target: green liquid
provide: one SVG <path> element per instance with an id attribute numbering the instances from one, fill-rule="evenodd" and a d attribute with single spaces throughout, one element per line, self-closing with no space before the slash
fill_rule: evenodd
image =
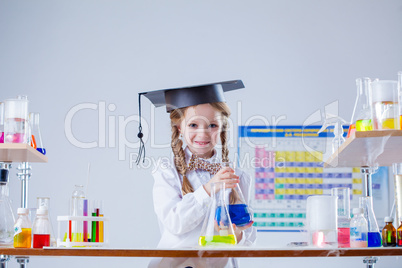
<path id="1" fill-rule="evenodd" d="M 371 119 L 364 119 L 360 120 L 357 120 L 356 123 L 356 131 L 370 131 L 372 130 L 372 126 Z"/>
<path id="2" fill-rule="evenodd" d="M 220 245 L 225 245 L 229 244 L 232 245 L 236 245 L 237 243 L 236 239 L 234 235 L 230 235 L 224 236 L 214 235 L 216 236 L 207 236 L 207 238 L 204 236 L 200 236 L 199 239 L 199 245 L 201 246 Z"/>

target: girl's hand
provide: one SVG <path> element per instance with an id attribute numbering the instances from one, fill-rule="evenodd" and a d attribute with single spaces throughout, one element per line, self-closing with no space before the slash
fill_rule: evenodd
<path id="1" fill-rule="evenodd" d="M 248 224 L 244 226 L 240 227 L 238 227 L 234 224 L 232 224 L 233 228 L 237 241 L 238 244 L 240 240 L 241 242 L 242 236 L 242 231 L 249 228 L 253 225 L 254 221 L 253 221 Z"/>
<path id="2" fill-rule="evenodd" d="M 213 183 L 220 182 L 224 182 L 225 184 L 225 188 L 235 188 L 237 182 L 238 184 L 239 182 L 239 176 L 235 175 L 234 170 L 230 168 L 222 168 L 216 173 L 212 179 L 205 184 L 203 186 L 208 195 L 211 196 L 211 187 Z"/>

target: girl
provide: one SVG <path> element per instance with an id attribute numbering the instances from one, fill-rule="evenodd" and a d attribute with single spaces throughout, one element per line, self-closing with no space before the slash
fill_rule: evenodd
<path id="1" fill-rule="evenodd" d="M 216 182 L 225 182 L 227 188 L 234 188 L 238 182 L 247 201 L 249 197 L 250 185 L 250 176 L 236 169 L 236 176 L 232 169 L 223 169 L 219 167 L 220 159 L 215 148 L 219 136 L 222 146 L 221 155 L 222 161 L 228 161 L 227 134 L 228 118 L 230 114 L 229 107 L 223 102 L 213 102 L 200 104 L 172 110 L 170 114 L 172 134 L 171 146 L 173 151 L 174 157 L 173 161 L 164 161 L 153 175 L 155 180 L 153 191 L 154 208 L 157 215 L 161 235 L 161 239 L 158 245 L 159 248 L 172 248 L 197 246 L 203 222 L 206 215 L 211 197 L 211 185 Z M 236 238 L 239 245 L 250 245 L 254 243 L 256 238 L 256 232 L 251 223 L 243 227 L 233 225 Z M 187 146 L 183 149 L 183 139 Z M 204 168 L 199 169 L 199 162 Z"/>

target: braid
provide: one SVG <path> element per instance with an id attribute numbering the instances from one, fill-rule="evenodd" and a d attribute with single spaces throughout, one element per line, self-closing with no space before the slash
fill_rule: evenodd
<path id="1" fill-rule="evenodd" d="M 190 183 L 186 175 L 187 169 L 187 165 L 185 159 L 185 155 L 184 151 L 182 147 L 183 146 L 183 142 L 179 137 L 180 134 L 178 129 L 176 125 L 172 124 L 172 137 L 171 144 L 172 150 L 174 154 L 174 163 L 178 172 L 182 175 L 183 178 L 182 191 L 183 196 L 187 194 L 188 193 L 194 192 L 193 188 Z"/>

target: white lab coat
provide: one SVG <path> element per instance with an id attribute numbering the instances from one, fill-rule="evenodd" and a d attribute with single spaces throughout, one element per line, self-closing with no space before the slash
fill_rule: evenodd
<path id="1" fill-rule="evenodd" d="M 179 248 L 198 247 L 198 239 L 201 233 L 201 229 L 206 215 L 211 198 L 207 193 L 203 187 L 213 176 L 206 171 L 202 170 L 195 170 L 187 172 L 187 176 L 195 192 L 187 194 L 183 197 L 181 190 L 182 184 L 182 176 L 178 174 L 175 166 L 172 160 L 164 160 L 153 174 L 154 180 L 153 195 L 154 207 L 158 220 L 161 236 L 158 248 Z M 240 170 L 236 169 L 236 173 L 240 178 L 240 187 L 247 203 L 249 201 L 250 193 L 250 176 Z M 238 245 L 247 246 L 254 244 L 256 237 L 256 230 L 253 226 L 243 231 L 242 240 L 238 241 Z M 186 163 L 188 164 L 192 154 L 188 147 L 184 149 L 186 157 Z M 205 160 L 216 163 L 220 161 L 215 150 L 214 157 Z"/>

